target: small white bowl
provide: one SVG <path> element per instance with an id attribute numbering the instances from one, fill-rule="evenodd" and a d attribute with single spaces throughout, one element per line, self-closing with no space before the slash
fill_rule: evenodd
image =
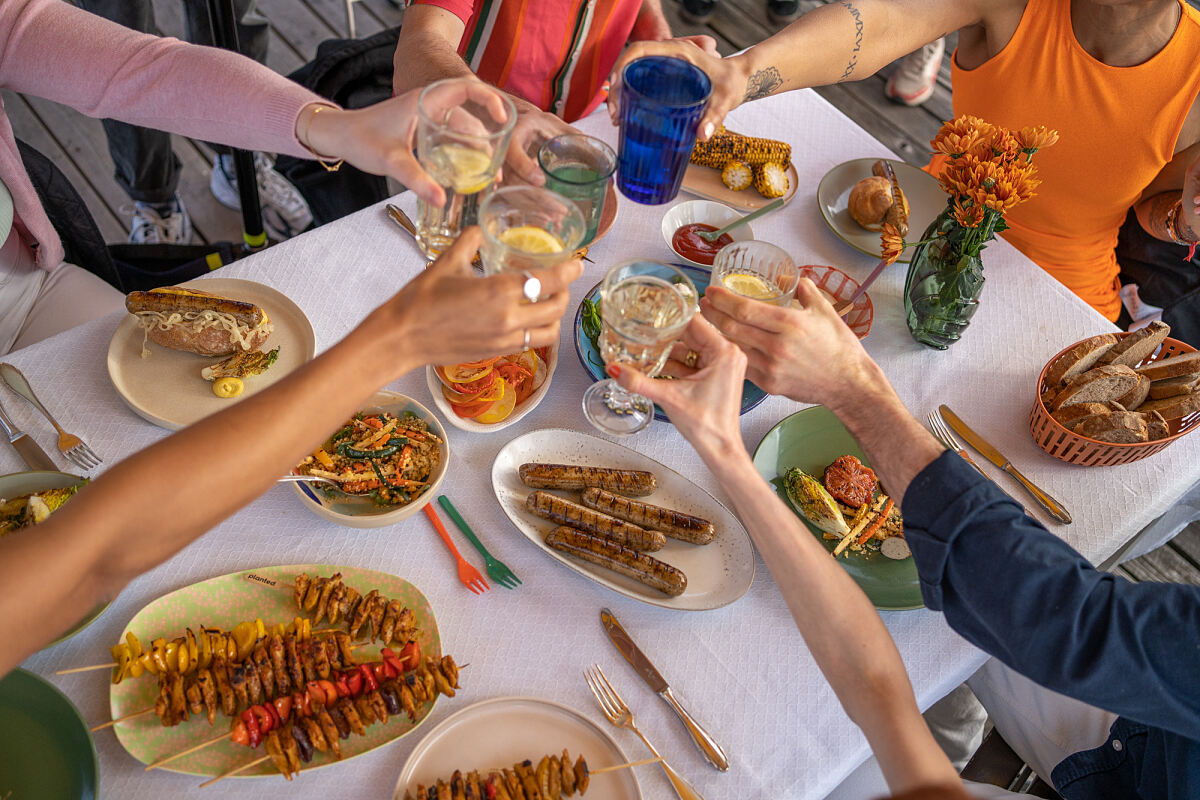
<path id="1" fill-rule="evenodd" d="M 688 264 L 705 269 L 712 269 L 712 264 L 704 264 L 687 258 L 674 249 L 672 241 L 675 232 L 681 227 L 688 224 L 701 223 L 712 225 L 719 229 L 741 218 L 744 214 L 724 204 L 707 200 L 692 200 L 676 204 L 664 214 L 661 225 L 662 235 L 667 246 L 678 259 Z M 751 227 L 749 223 L 734 228 L 728 235 L 735 241 L 754 240 L 754 235 Z"/>
<path id="2" fill-rule="evenodd" d="M 318 516 L 344 526 L 356 528 L 373 528 L 391 525 L 415 515 L 435 497 L 446 474 L 450 453 L 446 431 L 436 416 L 420 403 L 409 397 L 395 392 L 380 390 L 368 402 L 362 410 L 369 413 L 383 410 L 399 417 L 410 412 L 427 423 L 429 430 L 443 441 L 441 458 L 431 477 L 429 486 L 422 495 L 408 504 L 395 508 L 377 505 L 368 497 L 329 495 L 322 491 L 321 484 L 294 483 L 293 488 L 303 504 Z"/>
<path id="3" fill-rule="evenodd" d="M 465 431 L 477 433 L 490 433 L 502 430 L 518 422 L 538 406 L 547 394 L 558 363 L 558 353 L 559 347 L 556 345 L 551 347 L 547 364 L 548 372 L 546 379 L 541 386 L 506 418 L 500 422 L 489 424 L 481 423 L 473 419 L 461 417 L 455 413 L 451 405 L 442 394 L 441 383 L 432 365 L 426 368 L 427 385 L 435 405 L 442 413 L 450 424 Z"/>

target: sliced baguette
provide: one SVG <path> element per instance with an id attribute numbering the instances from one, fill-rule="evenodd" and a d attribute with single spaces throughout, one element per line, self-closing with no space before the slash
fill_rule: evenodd
<path id="1" fill-rule="evenodd" d="M 1048 386 L 1055 387 L 1083 372 L 1090 369 L 1115 346 L 1120 342 L 1120 337 L 1114 333 L 1107 333 L 1091 337 L 1075 345 L 1056 359 L 1047 371 L 1046 380 Z"/>
<path id="2" fill-rule="evenodd" d="M 1129 410 L 1136 410 L 1147 398 L 1152 382 L 1146 377 L 1139 375 L 1138 380 L 1134 387 L 1127 393 L 1116 401 Z"/>
<path id="3" fill-rule="evenodd" d="M 1072 378 L 1056 397 L 1054 403 L 1055 411 L 1069 405 L 1090 402 L 1100 403 L 1118 400 L 1130 392 L 1138 382 L 1138 374 L 1125 365 L 1107 365 L 1089 370 Z"/>
<path id="4" fill-rule="evenodd" d="M 1200 410 L 1200 392 L 1195 392 L 1188 394 L 1154 400 L 1149 400 L 1142 404 L 1139 410 L 1144 413 L 1157 412 L 1167 421 L 1177 420 L 1185 417 Z"/>
<path id="5" fill-rule="evenodd" d="M 1091 418 L 1108 416 L 1114 411 L 1110 406 L 1102 403 L 1093 403 L 1089 402 L 1066 406 L 1058 411 L 1054 412 L 1051 416 L 1064 427 L 1072 431 L 1083 421 Z"/>
<path id="6" fill-rule="evenodd" d="M 1137 368 L 1137 372 L 1149 378 L 1154 381 L 1178 377 L 1189 374 L 1200 372 L 1200 351 L 1196 351 L 1173 356 L 1153 362 L 1142 367 Z"/>
<path id="7" fill-rule="evenodd" d="M 1187 394 L 1200 388 L 1200 373 L 1193 373 L 1177 377 L 1154 381 L 1150 384 L 1149 398 L 1155 400 Z"/>
<path id="8" fill-rule="evenodd" d="M 1170 333 L 1170 327 L 1166 324 L 1155 320 L 1147 326 L 1126 335 L 1099 359 L 1098 365 L 1116 364 L 1134 367 L 1157 350 Z"/>
<path id="9" fill-rule="evenodd" d="M 1135 412 L 1115 412 L 1106 416 L 1091 418 L 1080 423 L 1075 429 L 1076 434 L 1100 441 L 1111 443 L 1139 443 L 1148 441 L 1148 425 L 1144 416 Z"/>
<path id="10" fill-rule="evenodd" d="M 1153 441 L 1165 438 L 1170 435 L 1170 431 L 1168 423 L 1158 411 L 1151 411 L 1147 413 L 1141 413 L 1147 424 L 1148 440 Z"/>

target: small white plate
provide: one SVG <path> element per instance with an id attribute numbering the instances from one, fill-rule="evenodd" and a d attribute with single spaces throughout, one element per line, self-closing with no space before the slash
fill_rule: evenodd
<path id="1" fill-rule="evenodd" d="M 144 331 L 134 316 L 130 314 L 120 322 L 110 342 L 107 358 L 107 366 L 110 379 L 118 393 L 131 410 L 152 423 L 169 430 L 178 430 L 267 388 L 315 356 L 315 335 L 311 324 L 301 309 L 291 300 L 273 288 L 253 281 L 229 278 L 206 278 L 187 282 L 182 285 L 261 306 L 274 324 L 274 331 L 263 347 L 264 351 L 279 347 L 278 359 L 266 372 L 245 380 L 245 391 L 236 399 L 221 399 L 213 394 L 212 383 L 201 378 L 200 370 L 223 359 L 166 348 L 148 341 L 149 357 L 141 358 Z"/>
<path id="2" fill-rule="evenodd" d="M 501 506 L 514 525 L 534 544 L 572 570 L 616 592 L 653 605 L 680 610 L 699 611 L 723 607 L 741 598 L 752 584 L 755 572 L 755 553 L 748 535 L 736 517 L 712 496 L 679 473 L 627 447 L 583 433 L 562 429 L 532 431 L 509 442 L 497 455 L 492 468 L 492 485 Z M 640 500 L 688 513 L 713 522 L 717 537 L 708 545 L 698 546 L 667 537 L 667 546 L 651 555 L 682 570 L 688 579 L 685 593 L 673 598 L 622 575 L 560 553 L 545 545 L 544 536 L 556 525 L 526 512 L 525 499 L 534 490 L 522 484 L 517 469 L 526 462 L 559 463 L 651 471 L 658 477 L 658 491 Z M 578 503 L 578 493 L 570 493 L 570 497 Z"/>
<path id="3" fill-rule="evenodd" d="M 685 257 L 675 249 L 672 242 L 675 232 L 682 226 L 697 223 L 705 223 L 721 229 L 745 215 L 741 212 L 722 203 L 706 200 L 692 200 L 676 204 L 664 214 L 661 225 L 661 231 L 666 244 L 676 258 L 688 264 L 707 270 L 712 270 L 712 264 L 704 264 Z M 735 228 L 727 234 L 734 242 L 754 240 L 754 235 L 749 222 Z"/>
<path id="4" fill-rule="evenodd" d="M 867 230 L 857 223 L 848 211 L 848 200 L 851 190 L 858 181 L 873 174 L 871 168 L 878 158 L 860 158 L 837 165 L 825 174 L 818 186 L 817 201 L 824 220 L 837 236 L 856 249 L 877 259 L 881 253 L 880 233 Z M 887 159 L 894 169 L 897 179 L 910 207 L 908 240 L 916 242 L 932 221 L 945 209 L 948 197 L 942 190 L 936 178 L 918 168 L 893 159 Z M 907 264 L 911 259 L 911 248 L 903 251 L 898 261 Z"/>
<path id="5" fill-rule="evenodd" d="M 448 783 L 455 769 L 467 773 L 475 769 L 482 774 L 494 768 L 511 768 L 513 763 L 531 759 L 536 764 L 543 756 L 560 754 L 566 748 L 573 763 L 581 753 L 592 770 L 629 762 L 607 731 L 582 714 L 564 705 L 533 698 L 507 697 L 482 701 L 452 714 L 430 731 L 418 744 L 408 758 L 397 781 L 393 800 L 401 800 L 409 790 L 415 795 L 417 784 L 432 786 L 440 778 Z M 634 768 L 593 776 L 588 789 L 587 800 L 641 800 L 642 794 Z"/>
<path id="6" fill-rule="evenodd" d="M 545 381 L 531 396 L 513 410 L 508 417 L 497 423 L 485 424 L 469 418 L 460 417 L 443 395 L 441 390 L 442 386 L 433 366 L 429 365 L 426 369 L 427 386 L 436 407 L 451 425 L 466 431 L 478 433 L 490 433 L 502 430 L 518 422 L 538 406 L 547 394 L 558 364 L 559 346 L 555 345 L 550 348 L 547 365 L 548 373 Z"/>

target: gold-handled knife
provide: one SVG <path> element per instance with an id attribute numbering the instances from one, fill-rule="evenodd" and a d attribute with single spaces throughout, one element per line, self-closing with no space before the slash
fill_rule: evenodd
<path id="1" fill-rule="evenodd" d="M 17 428 L 15 424 L 9 419 L 2 406 L 0 406 L 0 427 L 18 454 L 32 471 L 58 471 L 58 467 L 31 437 Z"/>
<path id="2" fill-rule="evenodd" d="M 939 406 L 939 412 L 948 425 L 971 446 L 993 464 L 1016 479 L 1042 506 L 1054 518 L 1065 524 L 1071 524 L 1072 518 L 1063 505 L 1027 478 L 1002 454 L 966 424 L 947 406 L 943 404 Z"/>

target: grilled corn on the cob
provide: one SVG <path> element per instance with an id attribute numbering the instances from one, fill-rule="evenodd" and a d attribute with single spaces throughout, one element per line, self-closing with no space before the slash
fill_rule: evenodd
<path id="1" fill-rule="evenodd" d="M 728 162 L 734 159 L 741 160 L 752 166 L 760 165 L 770 162 L 785 164 L 790 163 L 791 147 L 786 143 L 770 139 L 744 136 L 721 127 L 707 142 L 697 142 L 692 150 L 691 161 L 699 165 L 719 169 L 723 169 Z"/>
<path id="2" fill-rule="evenodd" d="M 776 198 L 784 196 L 789 188 L 789 180 L 784 168 L 780 163 L 770 162 L 754 168 L 754 185 L 757 191 L 765 198 Z"/>
<path id="3" fill-rule="evenodd" d="M 741 191 L 750 187 L 753 182 L 753 175 L 751 167 L 742 160 L 735 159 L 728 162 L 722 170 L 721 179 L 725 186 L 734 191 Z"/>

